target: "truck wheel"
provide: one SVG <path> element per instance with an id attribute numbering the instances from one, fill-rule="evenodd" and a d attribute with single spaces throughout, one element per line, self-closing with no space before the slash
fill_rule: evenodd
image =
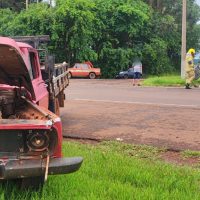
<path id="1" fill-rule="evenodd" d="M 58 116 L 60 116 L 60 111 L 59 100 L 56 96 L 55 100 L 54 105 L 55 103 L 55 114 Z"/>
<path id="2" fill-rule="evenodd" d="M 19 179 L 18 180 L 19 187 L 22 189 L 31 189 L 38 190 L 42 188 L 44 184 L 44 176 L 40 176 L 38 177 L 31 177 Z"/>
<path id="3" fill-rule="evenodd" d="M 96 78 L 96 74 L 92 72 L 92 73 L 89 74 L 89 78 L 91 79 L 95 79 Z"/>
<path id="4" fill-rule="evenodd" d="M 71 79 L 72 77 L 72 75 L 69 71 L 68 75 L 68 79 Z"/>

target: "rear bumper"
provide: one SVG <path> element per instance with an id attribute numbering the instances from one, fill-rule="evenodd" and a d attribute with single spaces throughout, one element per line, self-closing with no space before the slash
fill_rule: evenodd
<path id="1" fill-rule="evenodd" d="M 29 177 L 41 176 L 45 174 L 46 160 L 36 160 L 32 159 L 34 160 L 10 160 L 6 162 L 0 161 L 0 179 L 11 179 Z M 80 157 L 74 157 L 70 158 L 51 158 L 49 163 L 49 167 L 48 171 L 49 175 L 61 174 L 65 174 L 70 173 L 77 171 L 80 167 L 82 163 L 83 159 Z"/>

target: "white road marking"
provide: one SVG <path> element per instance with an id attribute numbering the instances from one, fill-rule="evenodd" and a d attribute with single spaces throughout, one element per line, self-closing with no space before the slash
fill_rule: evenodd
<path id="1" fill-rule="evenodd" d="M 178 107 L 193 108 L 200 109 L 200 106 L 196 105 L 186 105 L 182 104 L 184 105 L 173 104 L 157 103 L 140 102 L 121 101 L 104 100 L 86 99 L 83 99 L 75 98 L 77 99 L 73 99 L 71 100 L 80 101 L 84 101 L 97 102 L 110 103 L 129 104 L 145 105 L 161 106 L 173 107 L 177 107 L 180 108 Z"/>

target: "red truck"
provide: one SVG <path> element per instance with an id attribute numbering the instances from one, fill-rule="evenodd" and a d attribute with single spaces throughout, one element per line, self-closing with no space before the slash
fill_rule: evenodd
<path id="1" fill-rule="evenodd" d="M 0 37 L 0 180 L 16 179 L 20 182 L 22 186 L 31 187 L 37 187 L 43 184 L 49 175 L 60 174 L 65 174 L 77 171 L 80 167 L 82 162 L 82 157 L 62 157 L 62 128 L 61 119 L 54 113 L 59 111 L 59 106 L 64 106 L 64 90 L 68 84 L 66 64 L 62 64 L 55 66 L 51 56 L 46 56 L 45 68 L 41 69 L 40 63 L 37 50 L 28 44 L 21 42 L 17 42 L 13 39 L 5 37 Z"/>
<path id="2" fill-rule="evenodd" d="M 72 67 L 71 67 L 67 70 L 69 70 L 69 78 L 74 77 L 89 77 L 90 79 L 94 79 L 100 76 L 101 75 L 101 71 L 100 68 L 94 68 L 94 67 L 92 63 L 88 61 L 88 62 L 81 63 L 77 63 Z"/>

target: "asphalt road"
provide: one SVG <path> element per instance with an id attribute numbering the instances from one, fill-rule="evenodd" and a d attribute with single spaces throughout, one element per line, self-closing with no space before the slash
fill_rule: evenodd
<path id="1" fill-rule="evenodd" d="M 73 100 L 87 100 L 96 101 L 115 102 L 128 103 L 141 104 L 145 104 L 177 106 L 196 107 L 200 107 L 200 88 L 190 90 L 186 90 L 183 88 L 175 88 L 167 87 L 169 88 L 161 87 L 132 87 L 132 80 L 99 80 L 77 79 L 73 79 L 70 81 L 70 85 L 68 89 L 69 93 L 67 96 L 68 99 Z"/>
<path id="2" fill-rule="evenodd" d="M 131 80 L 102 80 L 72 79 L 69 86 L 66 90 L 66 107 L 61 110 L 61 116 L 63 123 L 63 134 L 66 136 L 85 138 L 90 138 L 104 140 L 122 140 L 130 143 L 145 144 L 166 147 L 172 149 L 187 149 L 200 150 L 200 126 L 199 122 L 200 106 L 200 89 L 185 90 L 184 88 L 168 88 L 146 87 L 133 87 Z"/>

